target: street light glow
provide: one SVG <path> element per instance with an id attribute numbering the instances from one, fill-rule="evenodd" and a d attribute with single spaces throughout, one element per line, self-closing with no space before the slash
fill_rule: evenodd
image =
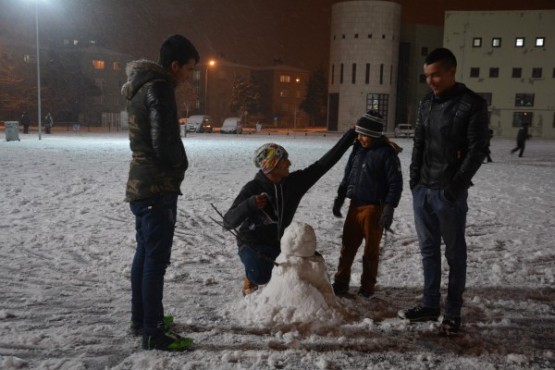
<path id="1" fill-rule="evenodd" d="M 207 92 L 208 90 L 208 72 L 209 66 L 211 67 L 215 66 L 216 62 L 214 59 L 210 59 L 206 65 L 205 72 L 205 78 L 204 97 L 204 113 L 208 115 L 208 106 L 207 102 L 208 96 Z"/>

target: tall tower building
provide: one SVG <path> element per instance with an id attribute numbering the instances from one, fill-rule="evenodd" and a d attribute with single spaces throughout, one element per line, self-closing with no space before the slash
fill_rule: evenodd
<path id="1" fill-rule="evenodd" d="M 394 127 L 397 83 L 398 58 L 400 35 L 401 6 L 395 2 L 360 0 L 358 1 L 348 1 L 334 4 L 332 8 L 328 109 L 328 129 L 343 131 L 355 123 L 357 119 L 369 109 L 374 109 L 383 115 L 387 123 L 386 131 L 392 131 Z"/>

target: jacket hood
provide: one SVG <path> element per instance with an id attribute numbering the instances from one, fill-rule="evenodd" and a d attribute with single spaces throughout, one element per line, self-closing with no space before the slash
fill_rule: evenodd
<path id="1" fill-rule="evenodd" d="M 122 87 L 121 93 L 127 100 L 131 100 L 143 85 L 156 79 L 165 80 L 174 84 L 175 86 L 175 79 L 170 73 L 159 64 L 149 60 L 137 60 L 128 63 L 126 67 L 127 81 Z"/>

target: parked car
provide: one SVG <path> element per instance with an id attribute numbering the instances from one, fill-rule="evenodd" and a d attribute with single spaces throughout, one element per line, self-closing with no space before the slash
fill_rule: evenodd
<path id="1" fill-rule="evenodd" d="M 394 135 L 396 138 L 399 137 L 414 137 L 414 129 L 412 125 L 410 124 L 398 124 L 395 129 L 394 131 Z"/>
<path id="2" fill-rule="evenodd" d="M 212 133 L 213 131 L 213 125 L 212 121 L 208 119 L 204 119 L 202 123 L 199 125 L 198 126 L 195 132 L 202 133 Z"/>
<path id="3" fill-rule="evenodd" d="M 242 124 L 241 123 L 241 119 L 238 117 L 229 117 L 224 120 L 220 131 L 223 135 L 223 133 L 230 133 L 241 134 L 243 130 Z"/>
<path id="4" fill-rule="evenodd" d="M 185 121 L 185 130 L 188 132 L 212 132 L 213 124 L 211 117 L 207 115 L 193 115 L 185 119 L 179 119 Z"/>

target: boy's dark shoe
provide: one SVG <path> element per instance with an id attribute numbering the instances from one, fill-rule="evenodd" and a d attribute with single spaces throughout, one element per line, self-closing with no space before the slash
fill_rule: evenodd
<path id="1" fill-rule="evenodd" d="M 179 351 L 183 351 L 188 349 L 192 345 L 193 341 L 192 339 L 179 336 L 179 335 L 171 331 L 163 331 L 162 329 L 158 329 L 153 335 L 143 335 L 142 348 L 146 350 Z"/>
<path id="2" fill-rule="evenodd" d="M 365 298 L 369 298 L 373 296 L 375 292 L 367 290 L 361 287 L 358 291 L 357 294 Z"/>
<path id="3" fill-rule="evenodd" d="M 400 318 L 408 320 L 413 322 L 437 321 L 439 317 L 440 313 L 439 308 L 431 308 L 425 307 L 418 305 L 415 307 L 410 309 L 398 311 L 398 315 Z"/>
<path id="4" fill-rule="evenodd" d="M 349 291 L 349 285 L 341 282 L 335 281 L 332 285 L 332 286 L 334 293 L 336 296 L 343 295 L 347 294 Z"/>
<path id="5" fill-rule="evenodd" d="M 445 317 L 442 322 L 440 326 L 440 332 L 447 335 L 455 335 L 459 333 L 460 325 L 461 327 L 461 319 L 458 317 L 453 318 L 449 318 Z"/>
<path id="6" fill-rule="evenodd" d="M 243 296 L 246 296 L 258 290 L 258 285 L 255 284 L 251 282 L 250 281 L 247 277 L 244 277 L 243 281 L 242 290 Z"/>

